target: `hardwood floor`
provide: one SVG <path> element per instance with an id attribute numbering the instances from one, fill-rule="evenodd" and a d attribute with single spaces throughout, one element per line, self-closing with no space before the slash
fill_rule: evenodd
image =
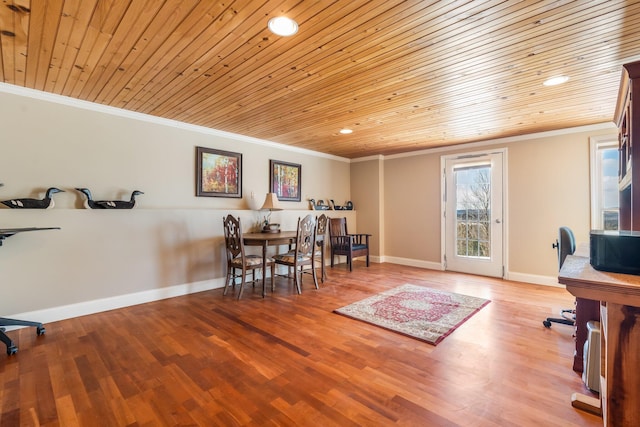
<path id="1" fill-rule="evenodd" d="M 295 294 L 292 281 L 277 279 L 275 292 L 262 299 L 261 289 L 248 287 L 239 302 L 231 290 L 225 298 L 219 289 L 48 324 L 46 334 L 38 338 L 32 328 L 8 332 L 20 348 L 16 356 L 0 356 L 1 426 L 126 426 L 223 425 L 271 426 L 282 425 L 319 426 L 602 426 L 601 418 L 572 409 L 570 401 L 571 392 L 587 392 L 578 374 L 571 370 L 574 345 L 571 327 L 555 325 L 545 330 L 541 320 L 572 304 L 573 298 L 563 289 L 387 264 L 372 264 L 369 269 L 356 260 L 352 274 L 342 265 L 328 270 L 329 278 L 317 291 L 306 277 L 302 295 Z M 491 299 L 490 303 L 436 346 L 332 313 L 334 309 L 406 282 Z"/>

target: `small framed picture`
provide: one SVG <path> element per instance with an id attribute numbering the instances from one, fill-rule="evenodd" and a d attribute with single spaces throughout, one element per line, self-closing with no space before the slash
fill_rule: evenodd
<path id="1" fill-rule="evenodd" d="M 279 201 L 301 201 L 301 164 L 288 163 L 274 160 L 270 160 L 270 192 L 276 193 Z"/>
<path id="2" fill-rule="evenodd" d="M 202 147 L 196 147 L 196 196 L 242 198 L 242 154 L 220 150 Z"/>

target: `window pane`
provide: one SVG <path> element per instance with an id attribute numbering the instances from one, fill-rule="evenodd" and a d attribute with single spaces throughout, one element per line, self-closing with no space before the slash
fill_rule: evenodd
<path id="1" fill-rule="evenodd" d="M 491 196 L 490 165 L 475 166 L 458 168 L 454 170 L 456 190 L 457 252 L 457 256 L 484 257 L 490 257 L 489 225 Z"/>
<path id="2" fill-rule="evenodd" d="M 599 189 L 598 194 L 594 195 L 598 198 L 597 204 L 599 213 L 599 222 L 598 227 L 607 230 L 618 230 L 618 208 L 619 204 L 618 181 L 618 150 L 616 145 L 604 145 L 597 148 L 597 174 L 599 181 Z"/>

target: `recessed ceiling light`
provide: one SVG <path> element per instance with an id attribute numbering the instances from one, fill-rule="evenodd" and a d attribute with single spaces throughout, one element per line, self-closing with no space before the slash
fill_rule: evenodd
<path id="1" fill-rule="evenodd" d="M 268 28 L 275 34 L 281 36 L 290 36 L 296 34 L 298 30 L 298 26 L 297 22 L 292 19 L 282 16 L 278 17 L 275 17 L 269 20 L 268 24 Z"/>
<path id="2" fill-rule="evenodd" d="M 354 131 L 352 129 L 344 128 L 339 131 L 342 134 L 350 134 Z"/>
<path id="3" fill-rule="evenodd" d="M 568 81 L 570 77 L 566 76 L 555 76 L 548 79 L 543 82 L 543 85 L 548 86 L 552 86 L 562 84 Z"/>

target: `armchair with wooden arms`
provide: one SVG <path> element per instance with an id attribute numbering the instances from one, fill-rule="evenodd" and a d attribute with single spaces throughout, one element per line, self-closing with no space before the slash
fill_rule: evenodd
<path id="1" fill-rule="evenodd" d="M 366 266 L 369 267 L 369 240 L 370 234 L 363 233 L 349 234 L 347 227 L 347 222 L 346 218 L 331 218 L 329 224 L 329 230 L 331 257 L 331 267 L 334 267 L 334 256 L 339 255 L 346 256 L 349 269 L 352 272 L 353 258 L 364 256 L 366 257 Z"/>

